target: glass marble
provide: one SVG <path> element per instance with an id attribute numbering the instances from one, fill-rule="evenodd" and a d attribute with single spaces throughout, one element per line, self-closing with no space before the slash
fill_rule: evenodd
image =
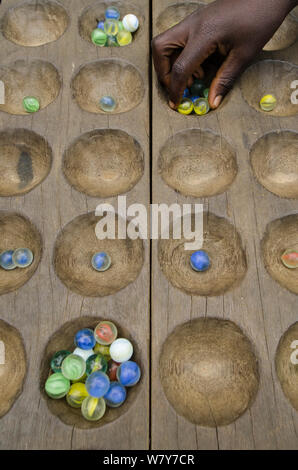
<path id="1" fill-rule="evenodd" d="M 52 358 L 51 361 L 50 365 L 53 372 L 61 372 L 61 366 L 63 361 L 67 356 L 71 354 L 69 351 L 65 350 L 61 350 L 61 351 L 56 352 Z"/>
<path id="2" fill-rule="evenodd" d="M 45 391 L 49 397 L 53 398 L 54 399 L 60 399 L 67 395 L 68 392 L 70 388 L 70 382 L 67 378 L 63 376 L 63 374 L 58 372 L 51 375 L 50 376 L 47 380 L 45 384 Z"/>
<path id="3" fill-rule="evenodd" d="M 104 21 L 99 21 L 97 25 L 97 28 L 102 30 L 103 32 L 104 30 Z"/>
<path id="4" fill-rule="evenodd" d="M 108 363 L 108 369 L 107 374 L 111 382 L 116 381 L 117 379 L 117 370 L 120 364 L 112 360 L 111 359 Z"/>
<path id="5" fill-rule="evenodd" d="M 89 357 L 86 363 L 86 372 L 88 376 L 92 374 L 93 372 L 100 371 L 104 373 L 106 373 L 108 368 L 108 362 L 106 358 L 102 354 L 98 353 Z"/>
<path id="6" fill-rule="evenodd" d="M 118 21 L 113 19 L 109 19 L 105 21 L 104 26 L 104 31 L 107 36 L 116 36 L 119 30 L 118 23 Z"/>
<path id="7" fill-rule="evenodd" d="M 194 110 L 197 115 L 203 115 L 207 114 L 210 110 L 210 108 L 208 100 L 205 98 L 200 98 L 196 100 L 193 105 L 194 106 Z"/>
<path id="8" fill-rule="evenodd" d="M 39 101 L 36 97 L 30 96 L 26 96 L 28 97 L 24 97 L 23 102 L 23 106 L 24 110 L 28 113 L 34 113 L 40 110 L 40 105 Z"/>
<path id="9" fill-rule="evenodd" d="M 123 25 L 125 30 L 130 32 L 131 33 L 136 32 L 139 27 L 139 21 L 136 15 L 132 14 L 129 14 L 125 15 L 122 21 Z"/>
<path id="10" fill-rule="evenodd" d="M 191 95 L 201 97 L 203 96 L 204 90 L 206 87 L 203 81 L 196 78 L 190 88 Z"/>
<path id="11" fill-rule="evenodd" d="M 136 362 L 132 361 L 126 361 L 120 365 L 117 371 L 117 379 L 121 385 L 125 386 L 126 387 L 131 387 L 135 385 L 139 382 L 141 375 L 141 373 L 140 368 Z"/>
<path id="12" fill-rule="evenodd" d="M 119 20 L 120 16 L 120 13 L 117 7 L 111 6 L 107 8 L 105 12 L 105 17 L 106 19 L 110 19 Z"/>
<path id="13" fill-rule="evenodd" d="M 204 89 L 203 93 L 203 97 L 207 99 L 209 98 L 209 94 L 210 90 L 211 89 L 207 88 L 205 89 Z"/>
<path id="14" fill-rule="evenodd" d="M 6 250 L 0 254 L 0 266 L 5 270 L 12 270 L 16 268 L 17 267 L 13 259 L 13 256 L 14 250 Z"/>
<path id="15" fill-rule="evenodd" d="M 277 98 L 276 100 L 275 96 L 269 94 L 264 96 L 263 96 L 260 101 L 260 107 L 263 111 L 268 112 L 273 111 L 277 104 Z"/>
<path id="16" fill-rule="evenodd" d="M 95 341 L 103 345 L 109 345 L 113 343 L 116 339 L 118 334 L 117 328 L 114 323 L 107 321 L 101 321 L 95 328 L 94 333 Z"/>
<path id="17" fill-rule="evenodd" d="M 94 352 L 97 354 L 99 353 L 104 355 L 107 360 L 109 361 L 111 359 L 110 352 L 110 346 L 105 346 L 98 343 L 97 343 L 94 348 Z"/>
<path id="18" fill-rule="evenodd" d="M 209 269 L 210 265 L 210 260 L 208 255 L 205 251 L 201 250 L 200 250 L 193 253 L 190 258 L 190 262 L 192 269 L 198 272 L 203 272 Z"/>
<path id="19" fill-rule="evenodd" d="M 191 96 L 190 98 L 193 103 L 197 100 L 201 98 L 198 96 Z"/>
<path id="20" fill-rule="evenodd" d="M 61 371 L 64 377 L 72 381 L 77 381 L 84 376 L 84 375 L 86 371 L 86 363 L 83 358 L 74 354 L 71 354 L 66 357 L 62 363 L 61 367 Z"/>
<path id="21" fill-rule="evenodd" d="M 103 252 L 98 252 L 93 255 L 91 262 L 92 266 L 96 271 L 103 272 L 109 269 L 111 265 L 111 259 L 109 255 L 107 253 Z"/>
<path id="22" fill-rule="evenodd" d="M 88 397 L 86 398 L 85 398 L 82 404 L 81 411 L 84 418 L 89 421 L 97 421 L 101 419 L 104 415 L 106 410 L 106 403 L 104 399 L 102 398 L 97 399 L 92 397 Z"/>
<path id="23" fill-rule="evenodd" d="M 111 344 L 110 349 L 110 354 L 112 359 L 116 362 L 121 363 L 127 361 L 132 357 L 133 353 L 133 347 L 130 341 L 124 338 L 121 338 L 117 339 Z"/>
<path id="24" fill-rule="evenodd" d="M 179 113 L 184 115 L 188 115 L 192 113 L 194 108 L 193 102 L 188 98 L 183 98 L 177 109 Z"/>
<path id="25" fill-rule="evenodd" d="M 123 31 L 125 29 L 123 25 L 122 21 L 118 21 L 118 32 Z"/>
<path id="26" fill-rule="evenodd" d="M 297 269 L 298 267 L 298 251 L 294 249 L 287 249 L 283 254 L 281 258 L 282 262 L 284 265 L 286 267 L 290 269 Z"/>
<path id="27" fill-rule="evenodd" d="M 66 396 L 67 403 L 73 408 L 80 408 L 85 398 L 88 397 L 88 393 L 86 387 L 84 383 L 76 383 L 71 385 L 70 389 Z"/>
<path id="28" fill-rule="evenodd" d="M 110 96 L 104 96 L 100 99 L 99 103 L 100 109 L 105 112 L 112 112 L 115 110 L 116 106 L 116 102 L 114 98 Z"/>
<path id="29" fill-rule="evenodd" d="M 110 385 L 108 392 L 105 394 L 104 398 L 106 402 L 107 405 L 112 408 L 116 408 L 121 406 L 124 402 L 126 399 L 127 393 L 125 387 L 120 384 L 120 383 L 116 382 L 112 382 Z"/>
<path id="30" fill-rule="evenodd" d="M 109 388 L 110 384 L 110 380 L 106 374 L 100 371 L 96 371 L 89 375 L 86 381 L 86 387 L 89 394 L 91 396 L 94 398 L 100 398 L 104 396 L 107 392 Z"/>
<path id="31" fill-rule="evenodd" d="M 183 93 L 183 98 L 190 98 L 191 94 L 190 96 L 190 92 L 188 88 L 186 88 Z"/>
<path id="32" fill-rule="evenodd" d="M 84 350 L 89 350 L 93 348 L 95 346 L 96 342 L 95 338 L 94 337 L 94 331 L 88 328 L 84 328 L 76 333 L 75 337 L 74 342 L 76 346 L 77 347 Z"/>
<path id="33" fill-rule="evenodd" d="M 107 41 L 107 35 L 105 32 L 98 28 L 97 28 L 93 30 L 91 34 L 91 39 L 94 45 L 95 44 L 97 46 L 104 47 Z"/>
<path id="34" fill-rule="evenodd" d="M 105 45 L 107 47 L 120 47 L 118 43 L 117 38 L 114 36 L 108 36 L 107 41 Z"/>
<path id="35" fill-rule="evenodd" d="M 132 34 L 128 31 L 124 30 L 119 32 L 118 31 L 117 37 L 117 41 L 119 45 L 120 46 L 125 46 L 129 45 L 132 41 Z"/>
<path id="36" fill-rule="evenodd" d="M 75 351 L 74 349 L 73 354 L 77 355 L 81 357 L 86 361 L 90 356 L 94 355 L 94 350 L 92 349 L 84 350 L 80 348 L 75 348 Z"/>
<path id="37" fill-rule="evenodd" d="M 33 254 L 31 250 L 27 248 L 18 248 L 18 249 L 14 251 L 12 258 L 17 267 L 21 268 L 25 268 L 29 267 L 32 263 L 34 258 Z"/>

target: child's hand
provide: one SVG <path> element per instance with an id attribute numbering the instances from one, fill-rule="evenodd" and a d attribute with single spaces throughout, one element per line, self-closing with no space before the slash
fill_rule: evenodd
<path id="1" fill-rule="evenodd" d="M 218 51 L 226 57 L 211 85 L 209 96 L 209 101 L 212 108 L 217 108 L 226 94 L 232 87 L 237 78 L 271 38 L 293 7 L 298 4 L 298 0 L 218 0 L 213 3 L 193 13 L 180 23 L 167 31 L 154 38 L 152 43 L 154 64 L 159 80 L 168 88 L 171 107 L 175 108 L 179 105 L 184 90 L 192 81 L 193 75 L 202 79 L 203 73 L 201 65 L 213 52 Z"/>

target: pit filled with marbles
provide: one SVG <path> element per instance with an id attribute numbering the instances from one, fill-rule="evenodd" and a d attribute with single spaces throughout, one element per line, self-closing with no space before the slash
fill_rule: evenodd
<path id="1" fill-rule="evenodd" d="M 91 34 L 91 40 L 94 45 L 101 47 L 122 47 L 131 44 L 133 40 L 133 34 L 139 29 L 139 19 L 135 14 L 131 13 L 126 14 L 122 19 L 118 8 L 114 6 L 110 6 L 105 10 L 104 18 L 100 19 L 96 19 L 96 25 Z"/>
<path id="2" fill-rule="evenodd" d="M 98 422 L 103 418 L 108 408 L 119 408 L 126 402 L 129 387 L 135 387 L 141 377 L 141 370 L 139 366 L 133 359 L 134 348 L 131 342 L 127 338 L 118 338 L 118 329 L 114 323 L 106 320 L 99 322 L 94 329 L 84 327 L 75 333 L 73 350 L 63 349 L 56 352 L 52 357 L 50 361 L 51 372 L 46 381 L 44 387 L 46 394 L 53 400 L 65 400 L 71 409 L 79 409 L 84 419 L 90 422 Z"/>
<path id="3" fill-rule="evenodd" d="M 186 115 L 195 114 L 201 116 L 206 114 L 210 112 L 210 107 L 208 99 L 209 95 L 209 89 L 205 82 L 201 79 L 195 78 L 192 85 L 184 90 L 183 96 L 181 101 L 177 109 L 180 114 Z"/>

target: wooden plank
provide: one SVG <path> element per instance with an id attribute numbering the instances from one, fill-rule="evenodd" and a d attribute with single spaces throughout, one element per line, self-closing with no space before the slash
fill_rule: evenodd
<path id="1" fill-rule="evenodd" d="M 43 256 L 36 273 L 23 287 L 16 291 L 1 296 L 1 318 L 17 328 L 24 338 L 27 356 L 28 370 L 23 392 L 10 411 L 1 419 L 0 448 L 5 449 L 131 449 L 149 448 L 149 387 L 148 364 L 149 340 L 149 272 L 150 244 L 144 241 L 145 262 L 142 270 L 136 281 L 114 295 L 100 298 L 83 297 L 67 289 L 56 276 L 52 262 L 54 244 L 58 234 L 65 225 L 77 216 L 94 210 L 104 199 L 89 197 L 70 187 L 62 173 L 62 159 L 65 149 L 79 136 L 94 129 L 119 129 L 133 136 L 140 144 L 144 152 L 145 167 L 143 177 L 127 195 L 127 204 L 138 202 L 147 206 L 149 202 L 149 93 L 148 89 L 149 45 L 149 0 L 141 0 L 129 5 L 136 11 L 141 11 L 142 24 L 134 43 L 128 47 L 114 48 L 98 48 L 81 38 L 78 32 L 78 20 L 84 9 L 94 3 L 89 0 L 62 0 L 70 20 L 69 28 L 58 41 L 37 47 L 23 47 L 10 42 L 1 35 L 0 42 L 0 66 L 8 66 L 18 60 L 23 60 L 27 64 L 36 59 L 48 61 L 56 67 L 62 77 L 62 87 L 57 100 L 35 115 L 19 116 L 0 112 L 0 129 L 26 128 L 39 134 L 47 140 L 53 151 L 53 164 L 50 174 L 43 183 L 24 196 L 0 198 L 1 210 L 16 211 L 27 216 L 40 231 L 43 242 Z M 89 315 L 107 317 L 128 329 L 142 353 L 143 378 L 135 401 L 126 413 L 108 425 L 97 429 L 83 430 L 67 426 L 49 411 L 39 389 L 40 368 L 43 352 L 51 335 L 69 320 Z M 140 73 L 144 88 L 144 96 L 139 105 L 123 114 L 94 114 L 81 110 L 73 98 L 70 86 L 73 75 L 82 65 L 101 59 L 124 60 L 134 65 Z M 3 0 L 0 9 L 1 18 L 8 8 L 20 3 L 14 0 Z M 117 197 L 107 197 L 104 201 L 113 205 L 117 210 Z M 120 2 L 122 15 L 126 10 L 126 2 Z M 118 4 L 107 0 L 106 4 Z"/>
<path id="2" fill-rule="evenodd" d="M 297 320 L 296 304 L 298 297 L 278 285 L 266 272 L 261 256 L 261 243 L 267 224 L 272 220 L 297 211 L 297 201 L 278 197 L 267 191 L 255 179 L 252 173 L 249 160 L 249 150 L 254 142 L 268 132 L 276 130 L 289 129 L 297 131 L 297 117 L 273 117 L 259 113 L 246 104 L 241 94 L 239 82 L 220 109 L 201 118 L 180 115 L 169 108 L 153 75 L 153 179 L 153 203 L 203 203 L 205 210 L 227 219 L 234 224 L 241 237 L 248 261 L 248 269 L 245 277 L 239 286 L 221 296 L 211 297 L 190 296 L 173 287 L 161 271 L 158 261 L 158 242 L 153 242 L 152 251 L 153 266 L 152 279 L 152 449 L 297 449 L 298 415 L 283 395 L 275 373 L 274 358 L 279 339 L 288 327 Z M 233 321 L 240 326 L 255 346 L 260 366 L 260 388 L 253 406 L 238 420 L 227 426 L 215 428 L 206 428 L 194 425 L 177 415 L 165 397 L 159 377 L 159 358 L 162 345 L 171 331 L 178 325 L 200 316 L 224 318 Z M 194 128 L 212 131 L 224 138 L 230 143 L 237 153 L 238 176 L 225 194 L 203 199 L 185 197 L 168 187 L 161 178 L 158 169 L 158 160 L 161 148 L 168 139 L 180 131 Z M 298 64 L 298 42 L 292 46 L 281 51 L 263 53 L 261 57 L 285 60 Z M 160 32 L 160 15 L 166 16 L 165 12 L 172 0 L 161 1 L 153 0 L 153 36 Z M 176 4 L 197 3 L 177 0 Z M 287 86 L 284 79 L 283 86 Z"/>

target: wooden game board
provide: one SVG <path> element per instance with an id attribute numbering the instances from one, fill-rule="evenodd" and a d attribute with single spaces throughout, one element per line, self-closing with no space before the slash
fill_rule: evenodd
<path id="1" fill-rule="evenodd" d="M 168 108 L 165 97 L 151 71 L 150 38 L 160 32 L 160 14 L 167 21 L 167 7 L 175 3 L 184 14 L 198 4 L 194 1 L 146 0 L 130 1 L 131 11 L 140 11 L 141 27 L 132 45 L 122 48 L 97 48 L 79 35 L 78 20 L 87 7 L 101 3 L 88 0 L 60 0 L 69 18 L 69 27 L 58 40 L 38 47 L 23 47 L 0 36 L 0 70 L 21 60 L 25 69 L 32 61 L 42 60 L 52 64 L 57 70 L 61 79 L 59 94 L 47 107 L 34 115 L 12 115 L 0 110 L 0 132 L 24 128 L 43 137 L 52 149 L 52 167 L 45 180 L 29 193 L 12 197 L 0 197 L 0 210 L 27 216 L 40 233 L 42 252 L 36 271 L 22 287 L 0 296 L 0 318 L 18 330 L 24 341 L 27 367 L 23 390 L 11 408 L 0 420 L 0 449 L 294 449 L 298 447 L 298 415 L 284 395 L 276 376 L 274 361 L 276 349 L 281 336 L 297 319 L 297 297 L 274 281 L 264 267 L 260 245 L 269 222 L 297 211 L 297 200 L 278 197 L 265 189 L 254 177 L 249 160 L 251 147 L 260 138 L 270 132 L 284 130 L 298 131 L 297 116 L 279 117 L 262 114 L 247 104 L 241 92 L 246 86 L 245 75 L 219 109 L 202 118 L 181 116 Z M 142 270 L 136 280 L 120 291 L 104 297 L 89 297 L 73 292 L 60 281 L 54 267 L 54 248 L 56 240 L 63 227 L 78 216 L 91 212 L 103 201 L 117 206 L 117 197 L 91 197 L 76 190 L 65 179 L 62 169 L 64 152 L 77 138 L 95 129 L 117 129 L 126 132 L 140 144 L 144 154 L 144 174 L 127 195 L 127 204 L 140 203 L 149 207 L 149 203 L 203 203 L 205 210 L 226 219 L 234 225 L 241 237 L 247 260 L 247 268 L 244 279 L 235 287 L 222 295 L 205 297 L 187 294 L 173 286 L 161 271 L 158 260 L 158 242 L 144 241 L 144 261 Z M 199 427 L 178 416 L 165 397 L 159 378 L 159 359 L 162 345 L 174 327 L 201 316 L 229 319 L 239 325 L 254 345 L 260 368 L 260 387 L 255 402 L 243 416 L 228 426 L 213 428 Z M 111 319 L 131 335 L 141 362 L 143 377 L 133 398 L 114 420 L 102 426 L 83 429 L 73 423 L 68 424 L 49 407 L 42 391 L 42 370 L 47 347 L 54 334 L 68 322 L 74 320 L 81 325 L 85 316 L 89 323 L 98 317 Z M 238 169 L 236 179 L 223 194 L 205 198 L 185 197 L 166 185 L 159 173 L 160 150 L 171 136 L 188 129 L 208 130 L 225 140 L 236 153 Z M 104 115 L 84 111 L 75 100 L 71 83 L 78 70 L 86 64 L 106 59 L 113 60 L 117 67 L 124 61 L 133 65 L 141 76 L 143 96 L 138 105 L 121 114 Z M 298 42 L 288 48 L 262 54 L 261 60 L 270 59 L 286 61 L 298 65 Z M 22 3 L 16 0 L 1 0 L 0 18 L 9 8 Z M 126 11 L 128 1 L 105 2 L 120 5 L 122 13 Z M 262 68 L 257 70 L 256 81 L 262 79 Z"/>

